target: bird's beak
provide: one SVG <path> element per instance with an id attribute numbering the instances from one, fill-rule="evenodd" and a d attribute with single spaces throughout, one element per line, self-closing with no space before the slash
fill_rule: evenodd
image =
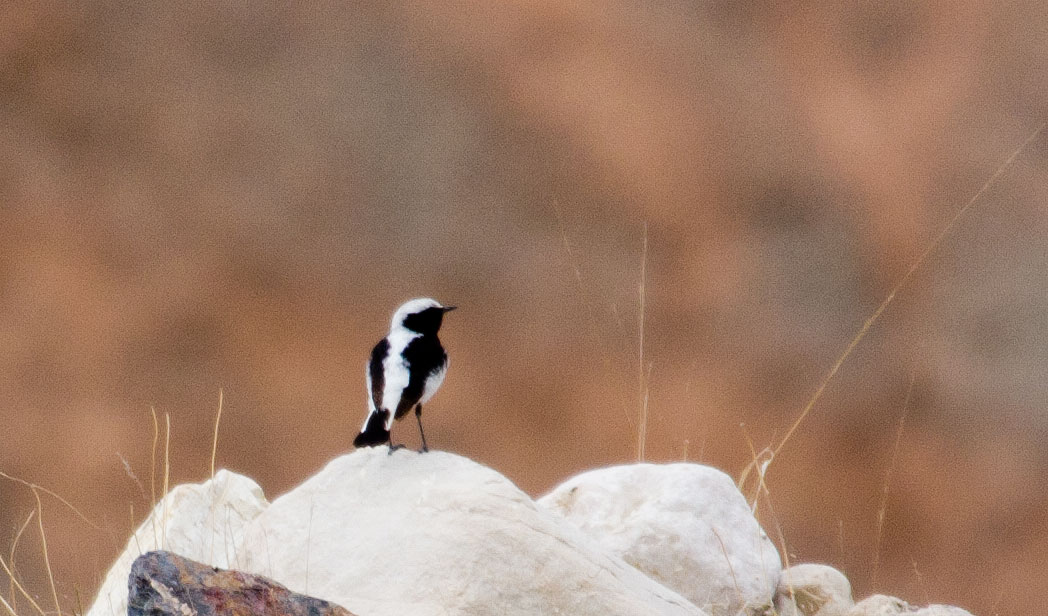
<path id="1" fill-rule="evenodd" d="M 443 306 L 442 309 L 445 312 L 449 312 L 456 309 L 458 307 L 456 306 Z"/>

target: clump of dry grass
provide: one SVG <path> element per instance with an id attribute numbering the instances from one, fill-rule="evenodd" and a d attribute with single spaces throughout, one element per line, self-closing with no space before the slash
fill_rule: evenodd
<path id="1" fill-rule="evenodd" d="M 738 478 L 737 485 L 747 495 L 755 516 L 759 514 L 762 504 L 767 510 L 775 527 L 785 567 L 789 567 L 789 554 L 782 529 L 771 505 L 771 492 L 767 483 L 767 476 L 775 459 L 810 414 L 843 365 L 929 257 L 952 232 L 960 220 L 973 208 L 1025 150 L 1043 133 L 1048 122 L 1033 130 L 1012 152 L 972 197 L 957 210 L 947 223 L 916 257 L 880 303 L 849 341 L 777 444 L 758 451 L 747 434 L 746 439 L 750 449 L 751 459 Z M 648 230 L 646 221 L 644 227 L 638 286 L 636 351 L 637 389 L 636 457 L 638 462 L 645 460 L 649 411 L 651 365 L 645 366 L 645 325 Z M 895 466 L 913 386 L 912 376 L 896 433 L 892 456 L 885 477 L 881 495 L 873 554 L 872 583 L 876 584 L 882 538 L 891 478 Z M 561 233 L 580 291 L 583 286 L 582 276 L 565 231 L 559 210 L 553 203 Z M 689 442 L 684 440 L 683 459 L 687 459 Z M 919 582 L 921 577 L 914 564 L 914 570 Z M 617 318 L 617 310 L 612 306 L 612 313 Z"/>
<path id="2" fill-rule="evenodd" d="M 736 485 L 745 493 L 751 473 L 754 477 L 752 491 L 751 506 L 756 516 L 762 497 L 767 505 L 777 532 L 785 568 L 789 566 L 789 552 L 778 520 L 771 508 L 771 493 L 766 482 L 766 477 L 775 458 L 790 440 L 812 410 L 840 369 L 869 331 L 926 260 L 952 231 L 960 219 L 977 204 L 984 195 L 1027 148 L 1048 126 L 1048 121 L 1033 131 L 1009 156 L 980 188 L 952 217 L 939 233 L 911 263 L 906 271 L 846 346 L 777 445 L 765 449 L 757 453 L 747 434 L 746 438 L 750 448 L 751 460 L 741 473 Z M 891 478 L 896 461 L 911 397 L 914 380 L 912 375 L 896 432 L 892 455 L 884 479 L 879 507 L 873 558 L 871 586 L 876 587 L 877 573 Z M 923 588 L 923 579 L 914 560 L 913 567 L 918 586 Z"/>
<path id="3" fill-rule="evenodd" d="M 102 527 L 93 522 L 67 499 L 50 489 L 0 471 L 0 477 L 24 486 L 32 492 L 37 506 L 31 511 L 14 536 L 7 559 L 0 555 L 0 568 L 8 576 L 9 586 L 7 596 L 0 592 L 0 607 L 10 616 L 20 616 L 18 604 L 21 596 L 38 616 L 62 616 L 63 612 L 51 564 L 44 523 L 43 505 L 41 494 L 52 497 L 78 517 L 92 529 L 101 531 Z M 53 609 L 47 611 L 22 583 L 16 565 L 17 548 L 23 535 L 35 517 L 41 543 L 42 559 L 47 576 Z M 157 494 L 157 457 L 161 434 L 159 420 L 156 409 L 150 408 L 153 427 L 150 472 L 150 511 L 168 495 L 170 487 L 170 444 L 171 428 L 170 415 L 165 413 L 164 417 L 162 479 L 162 491 Z M 219 430 L 223 404 L 223 393 L 220 389 L 218 408 L 214 423 L 210 464 L 210 477 L 214 479 Z M 145 499 L 144 488 L 127 460 L 120 457 L 126 473 L 136 484 Z M 167 515 L 166 507 L 162 512 L 161 535 L 157 537 L 154 525 L 154 541 L 161 546 L 166 544 L 165 534 Z M 72 611 L 75 615 L 85 613 L 79 588 L 75 588 L 75 606 Z M 134 538 L 134 505 L 130 503 L 131 528 L 130 535 Z"/>
<path id="4" fill-rule="evenodd" d="M 49 588 L 54 607 L 54 612 L 61 616 L 62 610 L 52 569 L 43 520 L 43 505 L 39 494 L 43 493 L 56 499 L 97 531 L 100 527 L 92 522 L 78 509 L 62 496 L 47 488 L 0 471 L 0 477 L 20 484 L 31 490 L 37 506 L 20 528 L 12 544 L 10 555 L 10 564 L 0 556 L 0 566 L 8 576 L 10 588 L 10 598 L 5 598 L 0 594 L 0 604 L 13 616 L 17 616 L 16 605 L 16 590 L 33 608 L 41 616 L 46 616 L 44 610 L 19 581 L 14 567 L 15 551 L 19 540 L 32 518 L 36 518 L 41 543 L 42 555 L 49 584 Z"/>

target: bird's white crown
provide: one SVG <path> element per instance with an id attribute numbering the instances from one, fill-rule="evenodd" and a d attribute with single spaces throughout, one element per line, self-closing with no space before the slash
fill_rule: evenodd
<path id="1" fill-rule="evenodd" d="M 442 304 L 431 298 L 415 298 L 404 303 L 394 312 L 391 322 L 391 328 L 394 329 L 402 326 L 405 318 L 413 314 L 419 313 L 430 308 L 443 308 Z"/>

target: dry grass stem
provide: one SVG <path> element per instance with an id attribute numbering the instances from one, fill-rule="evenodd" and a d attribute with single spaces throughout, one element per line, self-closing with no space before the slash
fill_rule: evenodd
<path id="1" fill-rule="evenodd" d="M 956 213 L 939 233 L 918 256 L 876 309 L 866 320 L 858 332 L 851 340 L 786 433 L 784 437 L 774 449 L 774 453 L 778 454 L 810 412 L 840 368 L 855 348 L 892 302 L 899 291 L 905 286 L 927 258 L 953 229 L 959 221 L 1013 163 L 1016 159 L 1043 131 L 1048 123 L 1040 126 L 1025 139 L 998 168 L 969 201 L 963 206 Z"/>
<path id="2" fill-rule="evenodd" d="M 927 590 L 925 587 L 923 577 L 918 568 L 918 564 L 916 559 L 912 559 L 912 564 L 917 586 L 917 593 L 921 598 L 920 600 L 922 604 L 926 604 L 930 603 Z"/>
<path id="3" fill-rule="evenodd" d="M 138 553 L 141 554 L 145 552 L 142 547 L 137 533 L 135 531 L 135 516 L 133 503 L 129 503 L 129 536 L 135 543 Z M 154 525 L 154 536 L 155 534 L 155 523 Z"/>
<path id="4" fill-rule="evenodd" d="M 648 248 L 648 224 L 645 220 L 644 227 L 638 291 L 638 338 L 637 343 L 638 387 L 638 407 L 639 412 L 637 456 L 638 462 L 643 462 L 645 458 L 645 447 L 646 443 L 649 399 L 644 358 L 645 310 L 646 292 L 646 267 Z"/>
<path id="5" fill-rule="evenodd" d="M 0 603 L 7 611 L 11 616 L 18 616 L 13 606 L 10 604 L 0 594 Z M 13 601 L 13 595 L 12 598 Z"/>
<path id="6" fill-rule="evenodd" d="M 744 423 L 740 423 L 739 425 L 750 452 L 751 460 L 742 471 L 736 485 L 745 496 L 746 486 L 750 473 L 756 471 L 757 477 L 752 499 L 749 504 L 755 516 L 757 512 L 758 500 L 762 492 L 771 495 L 765 481 L 767 470 L 774 458 L 774 454 L 771 449 L 766 447 L 758 453 Z"/>
<path id="7" fill-rule="evenodd" d="M 211 455 L 210 476 L 213 481 L 215 474 L 215 464 L 217 452 L 217 447 L 219 428 L 223 407 L 223 391 L 220 387 L 219 396 L 218 409 L 216 415 L 213 433 L 213 439 Z"/>
<path id="8" fill-rule="evenodd" d="M 44 487 L 5 473 L 0 470 L 0 477 L 19 483 L 33 490 L 38 490 L 54 498 L 64 505 L 93 529 L 101 531 L 101 527 L 93 522 L 67 500 L 53 491 Z"/>
<path id="9" fill-rule="evenodd" d="M 562 242 L 577 285 L 579 294 L 583 301 L 587 314 L 587 328 L 599 351 L 606 374 L 612 372 L 613 363 L 605 341 L 596 325 L 599 321 L 597 312 L 594 308 L 597 302 L 591 301 L 586 290 L 579 264 L 579 260 L 569 240 L 563 218 L 556 199 L 550 203 L 554 212 Z M 627 408 L 627 404 L 625 398 L 620 398 L 620 404 L 622 412 L 631 428 L 633 427 L 633 419 Z M 622 324 L 612 303 L 611 309 L 612 315 L 617 321 L 621 331 Z"/>
<path id="10" fill-rule="evenodd" d="M 785 570 L 791 568 L 790 555 L 788 551 L 788 547 L 783 530 L 773 506 L 769 495 L 766 504 L 768 510 L 768 514 L 774 526 L 778 540 L 780 554 L 782 558 L 782 565 Z"/>
<path id="11" fill-rule="evenodd" d="M 16 550 L 21 537 L 25 530 L 28 526 L 32 519 L 36 514 L 36 510 L 31 510 L 26 519 L 20 527 L 13 539 L 9 555 L 9 559 L 10 567 L 13 573 L 17 573 L 16 558 Z M 17 609 L 17 603 L 15 597 L 15 589 L 12 578 L 9 588 L 9 593 L 12 605 Z"/>
<path id="12" fill-rule="evenodd" d="M 151 506 L 157 504 L 156 491 L 155 471 L 156 463 L 156 456 L 159 433 L 159 428 L 157 416 L 155 408 L 150 407 L 153 424 L 153 437 L 151 455 L 150 490 Z"/>
<path id="13" fill-rule="evenodd" d="M 842 561 L 846 558 L 846 554 L 844 532 L 844 524 L 842 518 L 838 518 L 837 524 L 838 530 L 838 545 L 839 557 Z"/>
<path id="14" fill-rule="evenodd" d="M 305 588 L 304 593 L 308 595 L 309 589 L 309 578 L 311 538 L 312 538 L 311 532 L 315 505 L 315 501 L 310 501 L 310 509 L 307 530 L 305 562 Z"/>
<path id="15" fill-rule="evenodd" d="M 745 601 L 738 583 L 737 578 L 728 553 L 726 547 L 720 534 L 715 527 L 711 529 L 719 544 L 726 563 L 733 581 L 733 585 L 740 605 L 744 605 Z"/>
<path id="16" fill-rule="evenodd" d="M 151 451 L 150 478 L 150 508 L 155 507 L 158 502 L 156 490 L 156 474 L 157 452 L 160 431 L 158 419 L 156 411 L 154 407 L 150 407 L 150 411 L 153 425 L 153 435 Z M 159 547 L 160 541 L 156 526 L 156 519 L 155 516 L 151 518 L 151 528 L 153 533 L 154 545 Z"/>
<path id="17" fill-rule="evenodd" d="M 41 541 L 44 562 L 56 611 L 61 616 L 62 612 L 59 602 L 56 585 L 54 579 L 49 557 L 46 535 L 43 523 L 42 505 L 38 490 L 34 489 L 33 492 L 37 505 L 37 518 Z"/>
<path id="18" fill-rule="evenodd" d="M 14 584 L 15 587 L 22 595 L 33 607 L 41 616 L 47 616 L 40 606 L 26 590 L 17 579 L 5 560 L 0 555 L 0 565 L 9 577 L 10 581 Z"/>
<path id="19" fill-rule="evenodd" d="M 878 511 L 878 517 L 871 576 L 871 588 L 876 589 L 880 550 L 887 507 L 891 479 L 896 462 L 907 415 L 909 410 L 915 378 L 914 374 L 911 374 L 910 380 L 896 432 L 892 453 L 883 484 L 880 505 Z"/>
<path id="20" fill-rule="evenodd" d="M 163 481 L 163 494 L 162 498 L 164 503 L 162 514 L 161 527 L 161 547 L 166 549 L 166 533 L 168 510 L 168 504 L 166 498 L 169 488 L 169 474 L 170 466 L 169 461 L 170 439 L 170 417 L 169 413 L 165 413 L 165 431 Z"/>
<path id="21" fill-rule="evenodd" d="M 144 501 L 147 498 L 145 492 L 144 487 L 132 468 L 129 461 L 121 454 L 117 451 L 116 455 L 121 462 L 122 465 L 126 474 L 138 488 Z"/>

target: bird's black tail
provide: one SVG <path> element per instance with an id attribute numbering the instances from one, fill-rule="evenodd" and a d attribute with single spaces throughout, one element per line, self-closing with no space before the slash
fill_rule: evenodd
<path id="1" fill-rule="evenodd" d="M 354 446 L 359 448 L 379 445 L 390 442 L 390 432 L 384 428 L 389 412 L 385 410 L 378 410 L 369 415 L 364 428 L 353 441 Z"/>

